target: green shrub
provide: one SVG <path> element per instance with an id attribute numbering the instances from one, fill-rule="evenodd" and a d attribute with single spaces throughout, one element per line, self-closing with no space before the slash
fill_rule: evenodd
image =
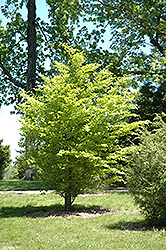
<path id="1" fill-rule="evenodd" d="M 11 161 L 10 156 L 10 146 L 6 145 L 4 146 L 3 144 L 2 146 L 3 140 L 0 140 L 0 180 L 3 179 L 5 172 L 7 172 L 10 166 Z"/>
<path id="2" fill-rule="evenodd" d="M 6 177 L 2 178 L 5 180 L 10 180 L 19 179 L 19 174 L 17 168 L 16 168 L 12 166 L 7 173 Z"/>
<path id="3" fill-rule="evenodd" d="M 140 142 L 137 146 L 132 147 L 128 161 L 128 175 L 127 177 L 129 189 L 134 196 L 136 202 L 140 207 L 142 211 L 145 215 L 147 220 L 155 225 L 162 225 L 166 224 L 166 125 L 160 117 L 156 117 L 154 124 L 154 128 L 152 131 L 148 131 L 148 129 L 143 129 L 145 130 L 139 132 L 138 138 Z"/>
<path id="4" fill-rule="evenodd" d="M 17 171 L 17 178 L 22 179 L 24 176 L 25 172 L 28 168 L 28 165 L 25 153 L 23 153 L 18 156 L 16 158 L 14 162 L 14 167 L 16 173 Z"/>

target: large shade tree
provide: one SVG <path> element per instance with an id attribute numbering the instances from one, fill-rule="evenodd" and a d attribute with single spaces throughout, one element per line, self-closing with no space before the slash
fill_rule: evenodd
<path id="1" fill-rule="evenodd" d="M 79 17 L 80 23 L 76 37 L 76 44 L 82 48 L 87 53 L 88 57 L 91 62 L 100 61 L 103 67 L 109 64 L 109 70 L 118 77 L 127 74 L 133 76 L 131 83 L 133 87 L 141 86 L 140 95 L 137 101 L 139 108 L 137 112 L 140 116 L 140 119 L 152 119 L 154 116 L 154 112 L 160 113 L 161 111 L 165 111 L 165 106 L 166 72 L 166 61 L 165 57 L 166 49 L 166 2 L 157 0 L 150 1 L 144 0 L 140 0 L 136 1 L 132 0 L 128 1 L 124 0 L 112 1 L 104 0 L 92 1 L 88 0 L 72 1 L 66 1 L 64 0 L 63 3 L 66 8 L 60 6 L 62 1 L 56 1 L 54 8 L 54 19 L 58 18 L 57 13 L 61 13 L 65 18 L 67 6 L 69 4 L 77 3 L 79 7 L 77 13 L 77 17 Z M 68 8 L 68 21 L 70 21 L 70 16 L 74 15 Z M 147 117 L 143 111 L 144 110 L 148 111 Z"/>
<path id="2" fill-rule="evenodd" d="M 78 194 L 83 193 L 88 188 L 94 188 L 99 182 L 99 177 L 102 177 L 104 173 L 111 172 L 115 174 L 120 171 L 115 167 L 111 165 L 116 161 L 111 153 L 120 150 L 117 142 L 117 138 L 127 134 L 139 124 L 135 123 L 128 124 L 128 119 L 131 115 L 130 111 L 133 107 L 132 101 L 135 93 L 129 90 L 129 78 L 117 80 L 106 70 L 99 70 L 99 65 L 91 64 L 85 64 L 84 54 L 71 50 L 67 53 L 70 58 L 70 63 L 67 65 L 60 63 L 56 63 L 55 67 L 58 71 L 54 78 L 45 78 L 45 83 L 37 87 L 34 95 L 30 96 L 25 93 L 21 94 L 25 99 L 24 103 L 20 105 L 20 110 L 22 114 L 21 122 L 22 124 L 22 147 L 26 144 L 27 138 L 30 142 L 26 152 L 29 160 L 29 164 L 35 164 L 37 173 L 43 180 L 48 187 L 55 188 L 56 191 L 65 198 L 65 205 L 66 211 L 69 211 L 72 203 Z"/>
<path id="3" fill-rule="evenodd" d="M 42 20 L 36 13 L 37 6 L 40 8 L 41 1 L 31 0 L 4 0 L 4 5 L 1 5 L 2 18 L 4 16 L 5 20 L 7 19 L 6 25 L 3 28 L 2 24 L 3 18 L 0 22 L 0 42 L 1 46 L 0 55 L 0 105 L 5 104 L 9 105 L 9 104 L 21 101 L 18 94 L 20 89 L 24 89 L 28 92 L 33 92 L 35 86 L 42 81 L 40 74 L 50 75 L 54 74 L 54 69 L 53 65 L 55 61 L 63 60 L 64 61 L 69 59 L 65 57 L 63 47 L 59 44 L 64 43 L 73 43 L 73 32 L 74 28 L 75 18 L 71 16 L 69 25 L 68 18 L 66 19 L 61 13 L 57 12 L 56 20 L 52 14 L 56 10 L 52 7 L 56 6 L 55 1 L 45 1 L 45 6 L 50 9 L 47 20 Z M 68 8 L 62 3 L 61 7 L 72 11 L 72 15 L 78 10 L 72 7 Z"/>
<path id="4" fill-rule="evenodd" d="M 8 104 L 12 103 L 16 100 L 16 96 L 20 88 L 24 89 L 28 92 L 33 91 L 37 80 L 36 75 L 36 19 L 36 9 L 35 0 L 21 1 L 14 1 L 6 1 L 6 5 L 2 7 L 2 11 L 5 17 L 11 21 L 7 22 L 5 29 L 1 24 L 0 29 L 0 39 L 1 43 L 0 60 L 0 72 L 1 70 L 0 83 L 1 99 L 0 104 Z M 23 2 L 27 2 L 27 21 L 24 20 L 19 10 L 23 7 Z"/>
<path id="5" fill-rule="evenodd" d="M 165 1 L 161 1 L 155 0 L 151 1 L 141 0 L 136 1 L 132 0 L 128 1 L 124 0 L 113 1 L 103 0 L 94 1 L 86 0 L 54 1 L 48 0 L 50 8 L 50 14 L 55 23 L 58 21 L 60 15 L 69 25 L 75 21 L 77 25 L 75 43 L 83 49 L 85 50 L 88 55 L 89 60 L 93 61 L 100 60 L 103 66 L 110 64 L 110 70 L 118 76 L 125 74 L 132 74 L 140 79 L 144 76 L 153 76 L 166 74 L 164 65 L 165 61 L 165 52 L 166 46 L 165 42 L 166 38 L 166 6 Z M 107 49 L 101 44 L 107 41 Z"/>
<path id="6" fill-rule="evenodd" d="M 40 82 L 39 72 L 50 75 L 54 73 L 53 62 L 60 60 L 64 61 L 69 59 L 65 57 L 63 48 L 59 42 L 72 44 L 86 53 L 87 57 L 90 62 L 100 62 L 103 68 L 109 64 L 109 70 L 117 76 L 122 76 L 125 74 L 132 74 L 133 76 L 131 84 L 138 84 L 142 81 L 159 82 L 164 88 L 165 84 L 165 64 L 166 14 L 166 8 L 165 1 L 161 1 L 155 0 L 151 1 L 141 0 L 136 1 L 130 0 L 131 1 L 122 0 L 116 1 L 100 0 L 96 1 L 84 0 L 58 0 L 54 1 L 50 0 L 46 0 L 48 8 L 48 16 L 49 22 L 42 20 L 38 15 L 35 19 L 36 39 L 37 43 L 36 56 L 36 84 Z M 19 86 L 26 88 L 27 82 L 27 48 L 30 47 L 25 45 L 29 36 L 27 31 L 29 22 L 21 13 L 21 8 L 28 6 L 27 3 L 34 0 L 6 0 L 5 4 L 2 8 L 3 14 L 9 19 L 6 27 L 1 27 L 0 37 L 1 43 L 1 76 L 0 82 L 1 86 L 0 90 L 3 95 L 2 102 L 9 103 L 17 99 L 16 95 L 19 90 Z M 49 60 L 50 64 L 50 68 L 46 71 L 45 64 Z M 105 41 L 107 45 L 107 49 L 102 45 Z M 15 82 L 11 82 L 11 76 Z M 4 66 L 7 71 L 3 70 Z M 148 46 L 148 53 L 146 49 Z"/>
<path id="7" fill-rule="evenodd" d="M 130 1 L 123 0 L 117 1 L 100 0 L 95 2 L 87 0 L 88 1 L 82 1 L 83 12 L 90 15 L 84 15 L 83 19 L 94 24 L 95 26 L 93 32 L 90 33 L 93 44 L 97 43 L 96 41 L 100 42 L 106 30 L 109 26 L 110 35 L 109 39 L 110 43 L 110 47 L 113 51 L 113 54 L 111 52 L 109 58 L 107 53 L 106 63 L 112 62 L 111 55 L 116 55 L 117 61 L 111 66 L 117 68 L 117 74 L 120 75 L 126 73 L 131 73 L 135 75 L 145 75 L 148 73 L 154 74 L 158 73 L 161 74 L 165 73 L 164 68 L 156 69 L 158 68 L 152 68 L 154 58 L 161 58 L 165 57 L 165 52 L 166 46 L 165 42 L 166 36 L 166 6 L 165 1 L 160 1 L 156 0 L 150 1 L 143 0 L 137 1 L 130 0 Z M 148 45 L 150 52 L 143 52 Z M 93 12 L 93 16 L 89 14 Z M 94 41 L 92 39 L 94 35 Z M 128 60 L 121 60 L 126 59 Z"/>

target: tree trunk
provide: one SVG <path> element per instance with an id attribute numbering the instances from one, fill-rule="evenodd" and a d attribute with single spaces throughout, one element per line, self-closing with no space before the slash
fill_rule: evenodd
<path id="1" fill-rule="evenodd" d="M 26 92 L 31 93 L 33 94 L 36 83 L 36 0 L 28 0 L 27 6 L 28 12 L 28 25 L 27 34 L 28 52 L 28 56 L 27 75 L 27 79 Z M 25 145 L 26 154 L 27 156 L 28 147 L 31 146 L 31 142 L 26 139 L 26 147 Z M 25 177 L 25 174 L 24 175 Z"/>
<path id="2" fill-rule="evenodd" d="M 27 34 L 28 46 L 28 60 L 27 79 L 27 84 L 26 91 L 28 92 L 32 92 L 35 86 L 36 78 L 36 27 L 35 23 L 36 15 L 36 5 L 35 0 L 28 0 L 27 9 L 28 7 L 28 30 Z"/>
<path id="3" fill-rule="evenodd" d="M 65 210 L 66 212 L 70 212 L 71 210 L 71 202 L 72 204 L 71 199 L 71 195 L 72 194 L 68 193 L 66 194 L 65 195 Z"/>

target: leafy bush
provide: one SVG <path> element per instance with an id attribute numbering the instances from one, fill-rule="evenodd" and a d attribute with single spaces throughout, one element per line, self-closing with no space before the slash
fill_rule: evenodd
<path id="1" fill-rule="evenodd" d="M 127 180 L 128 178 L 128 185 L 130 190 L 134 196 L 136 202 L 140 207 L 142 211 L 145 215 L 147 220 L 155 225 L 161 225 L 166 224 L 166 125 L 161 117 L 156 117 L 154 124 L 154 129 L 150 132 L 146 127 L 143 131 L 139 131 L 139 135 L 138 138 L 140 142 L 137 146 L 132 147 L 130 153 L 128 167 L 129 165 Z"/>
<path id="2" fill-rule="evenodd" d="M 8 171 L 9 166 L 11 162 L 10 155 L 10 146 L 6 145 L 4 145 L 6 146 L 2 145 L 3 140 L 0 140 L 0 180 L 3 179 L 4 174 L 7 170 Z"/>
<path id="3" fill-rule="evenodd" d="M 16 168 L 12 166 L 7 173 L 7 175 L 2 179 L 5 180 L 10 180 L 19 179 L 19 174 L 17 168 Z"/>
<path id="4" fill-rule="evenodd" d="M 28 169 L 28 165 L 25 153 L 23 153 L 18 156 L 16 158 L 14 162 L 14 168 L 17 173 L 17 178 L 18 178 L 20 179 L 24 177 L 24 174 L 27 169 Z"/>

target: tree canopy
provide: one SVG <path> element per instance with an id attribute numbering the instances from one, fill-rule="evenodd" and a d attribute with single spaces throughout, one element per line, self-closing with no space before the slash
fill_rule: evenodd
<path id="1" fill-rule="evenodd" d="M 59 71 L 53 79 L 45 78 L 45 83 L 37 87 L 34 95 L 30 96 L 23 92 L 25 102 L 19 106 L 22 114 L 21 124 L 22 122 L 22 146 L 27 146 L 28 139 L 28 147 L 26 151 L 29 164 L 36 164 L 37 173 L 49 188 L 49 185 L 62 195 L 65 199 L 66 209 L 70 208 L 72 202 L 78 194 L 84 192 L 86 188 L 92 188 L 99 184 L 99 178 L 106 172 L 116 173 L 119 170 L 110 163 L 115 162 L 114 158 L 110 156 L 111 153 L 120 150 L 116 138 L 128 134 L 133 128 L 137 127 L 139 123 L 128 123 L 128 118 L 132 115 L 130 111 L 133 107 L 132 102 L 136 93 L 130 91 L 129 78 L 117 80 L 112 76 L 108 70 L 99 70 L 99 65 L 93 64 L 85 64 L 84 54 L 69 50 L 70 64 L 56 63 L 55 68 Z"/>
<path id="2" fill-rule="evenodd" d="M 68 60 L 60 43 L 66 43 L 72 45 L 86 53 L 89 62 L 100 62 L 102 68 L 109 65 L 109 70 L 117 76 L 122 76 L 126 74 L 133 74 L 131 84 L 136 87 L 141 81 L 145 82 L 150 81 L 154 83 L 159 83 L 165 87 L 165 77 L 166 21 L 166 4 L 164 0 L 160 1 L 156 0 L 151 1 L 141 0 L 136 1 L 132 0 L 128 1 L 124 0 L 113 1 L 101 0 L 95 1 L 83 0 L 60 0 L 54 1 L 50 0 L 46 0 L 48 8 L 48 22 L 36 16 L 35 20 L 36 38 L 36 85 L 41 81 L 40 73 L 50 76 L 54 75 L 54 69 L 53 64 L 57 61 L 62 61 L 64 62 Z M 18 87 L 25 87 L 27 80 L 27 54 L 28 20 L 24 19 L 21 9 L 26 7 L 28 0 L 7 0 L 5 5 L 1 7 L 4 16 L 8 18 L 8 22 L 5 28 L 1 26 L 0 34 L 1 48 L 1 56 L 0 65 L 1 69 L 0 90 L 3 95 L 1 102 L 8 103 L 14 102 L 17 99 Z M 50 63 L 50 67 L 46 69 L 45 62 Z M 16 83 L 11 83 L 11 75 Z M 107 43 L 107 48 L 102 44 Z"/>
<path id="3" fill-rule="evenodd" d="M 70 23 L 71 20 L 78 24 L 76 29 L 78 30 L 75 41 L 78 46 L 81 45 L 81 49 L 85 49 L 90 60 L 95 61 L 101 60 L 102 64 L 106 65 L 110 64 L 110 70 L 117 75 L 132 74 L 139 76 L 151 75 L 161 74 L 165 74 L 165 52 L 166 46 L 165 42 L 166 38 L 166 5 L 165 1 L 160 1 L 156 0 L 150 1 L 143 0 L 137 1 L 129 0 L 111 1 L 105 0 L 101 1 L 79 0 L 81 1 L 74 0 L 67 1 L 57 1 L 52 6 L 55 11 L 51 13 L 54 19 L 58 19 L 60 13 L 63 18 Z M 107 40 L 109 45 L 107 49 L 103 48 L 102 43 L 104 43 L 106 38 L 104 36 L 106 32 L 109 33 Z M 78 6 L 74 10 L 68 7 L 73 4 Z M 146 47 L 150 49 L 149 53 L 145 52 Z M 54 1 L 47 1 L 50 5 Z"/>

